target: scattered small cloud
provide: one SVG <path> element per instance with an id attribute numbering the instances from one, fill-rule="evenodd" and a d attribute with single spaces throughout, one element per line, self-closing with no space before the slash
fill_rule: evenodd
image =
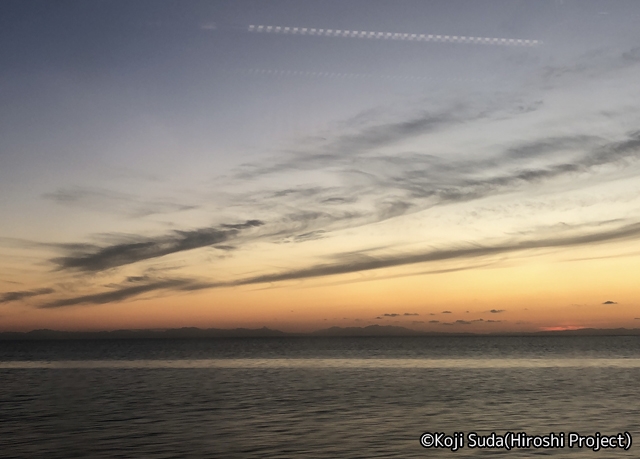
<path id="1" fill-rule="evenodd" d="M 130 282 L 131 283 L 148 281 L 149 279 L 149 277 L 145 275 L 146 276 L 129 276 L 126 278 L 126 282 Z"/>
<path id="2" fill-rule="evenodd" d="M 456 320 L 455 324 L 468 325 L 472 323 L 470 321 L 460 320 Z"/>
<path id="3" fill-rule="evenodd" d="M 617 304 L 619 303 L 609 300 L 607 301 L 606 301 L 602 303 L 604 305 L 608 305 Z"/>
<path id="4" fill-rule="evenodd" d="M 231 245 L 227 245 L 219 244 L 212 247 L 219 250 L 228 251 L 232 251 L 237 249 L 237 247 Z"/>
<path id="5" fill-rule="evenodd" d="M 438 323 L 441 321 L 437 320 L 430 320 L 429 323 L 435 323 L 433 324 Z"/>
<path id="6" fill-rule="evenodd" d="M 385 317 L 397 317 L 401 315 L 402 314 L 394 313 L 386 313 L 382 315 Z"/>
<path id="7" fill-rule="evenodd" d="M 503 309 L 492 309 L 488 312 L 496 314 L 499 313 L 505 312 L 505 310 Z"/>
<path id="8" fill-rule="evenodd" d="M 453 312 L 446 310 L 441 312 L 444 314 L 450 314 Z"/>
<path id="9" fill-rule="evenodd" d="M 407 316 L 419 316 L 419 314 L 417 313 L 405 313 L 402 315 Z"/>

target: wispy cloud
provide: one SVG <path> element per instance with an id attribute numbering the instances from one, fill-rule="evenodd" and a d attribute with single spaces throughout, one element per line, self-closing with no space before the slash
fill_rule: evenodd
<path id="1" fill-rule="evenodd" d="M 50 288 L 41 288 L 39 289 L 30 290 L 22 291 L 16 291 L 6 292 L 0 295 L 0 303 L 6 303 L 11 302 L 18 301 L 36 296 L 46 295 L 54 292 L 54 290 Z"/>
<path id="2" fill-rule="evenodd" d="M 182 231 L 178 230 L 166 235 L 154 238 L 141 238 L 135 242 L 129 242 L 100 247 L 82 245 L 78 247 L 74 246 L 62 246 L 72 251 L 73 255 L 51 259 L 62 269 L 71 269 L 89 272 L 95 272 L 126 265 L 175 253 L 182 252 L 226 242 L 238 235 L 240 231 L 263 225 L 260 220 L 249 220 L 240 224 L 228 224 L 188 231 Z"/>
<path id="3" fill-rule="evenodd" d="M 318 142 L 318 139 L 308 139 L 306 143 L 310 143 L 314 146 L 304 151 L 297 151 L 286 155 L 267 164 L 245 164 L 235 177 L 239 179 L 251 179 L 259 176 L 296 170 L 308 170 L 340 165 L 346 166 L 353 165 L 353 159 L 377 149 L 395 144 L 412 138 L 447 129 L 466 122 L 487 117 L 487 110 L 469 107 L 456 101 L 442 108 L 410 115 L 400 120 L 382 120 L 355 128 L 350 128 L 350 121 L 344 121 L 344 132 Z"/>
<path id="4" fill-rule="evenodd" d="M 183 279 L 153 282 L 141 285 L 127 286 L 103 293 L 58 300 L 47 304 L 41 307 L 58 307 L 86 303 L 101 304 L 124 299 L 154 290 L 167 289 L 186 291 L 239 286 L 313 278 L 358 272 L 383 268 L 456 259 L 461 260 L 534 249 L 564 247 L 613 241 L 640 237 L 640 223 L 635 223 L 596 233 L 557 238 L 532 239 L 492 245 L 445 249 L 426 251 L 421 253 L 388 257 L 368 257 L 343 263 L 316 265 L 302 269 L 263 275 L 223 282 L 210 282 Z M 403 315 L 399 313 L 385 313 L 381 317 L 397 317 Z M 498 314 L 506 311 L 501 309 L 491 309 L 489 313 Z M 251 221 L 241 225 L 253 226 Z M 452 311 L 442 311 L 444 315 Z M 145 258 L 139 256 L 136 260 Z"/>
<path id="5" fill-rule="evenodd" d="M 130 194 L 104 189 L 89 187 L 75 186 L 77 187 L 60 188 L 53 192 L 44 194 L 44 198 L 65 206 L 76 207 L 88 210 L 121 214 L 131 217 L 141 217 L 150 215 L 172 213 L 195 209 L 198 206 L 172 202 L 171 200 L 145 199 Z"/>
<path id="6" fill-rule="evenodd" d="M 283 172 L 307 170 L 323 171 L 332 176 L 331 186 L 307 184 L 257 190 L 249 200 L 245 195 L 235 197 L 249 211 L 244 215 L 264 217 L 250 212 L 267 207 L 271 214 L 266 225 L 262 220 L 251 220 L 238 224 L 226 224 L 192 230 L 179 230 L 155 237 L 138 236 L 104 244 L 82 244 L 58 246 L 65 254 L 52 260 L 60 269 L 94 273 L 172 254 L 212 246 L 225 250 L 236 246 L 229 243 L 251 228 L 265 225 L 254 237 L 271 242 L 300 243 L 330 237 L 335 229 L 353 228 L 440 206 L 452 205 L 519 190 L 554 179 L 592 172 L 605 165 L 624 167 L 640 158 L 640 130 L 606 138 L 581 130 L 563 134 L 533 133 L 525 138 L 491 145 L 490 154 L 476 154 L 472 151 L 450 157 L 429 151 L 389 151 L 405 141 L 478 122 L 491 123 L 500 117 L 511 118 L 544 109 L 545 104 L 537 99 L 516 111 L 504 100 L 480 107 L 454 101 L 432 109 L 407 116 L 386 118 L 371 116 L 345 123 L 338 133 L 325 139 L 313 138 L 306 150 L 284 152 L 270 160 L 247 165 L 230 179 L 235 183 Z M 331 262 L 221 282 L 143 282 L 118 288 L 114 291 L 60 300 L 51 307 L 117 301 L 155 290 L 180 290 L 228 287 L 314 278 L 401 266 L 450 260 L 468 260 L 528 250 L 569 247 L 640 237 L 640 224 L 633 223 L 608 230 L 550 237 L 533 232 L 528 238 L 497 238 L 492 241 L 467 244 L 450 243 L 441 248 L 407 254 L 355 257 L 351 254 L 334 254 Z M 125 202 L 128 196 L 87 188 L 60 189 L 46 197 L 64 204 L 98 207 L 102 202 Z M 145 204 L 149 213 L 187 210 L 178 204 L 158 202 Z M 469 269 L 458 267 L 447 270 L 435 270 L 431 273 Z M 635 62 L 636 52 L 624 58 Z"/>
<path id="7" fill-rule="evenodd" d="M 640 223 L 634 223 L 610 230 L 587 234 L 563 237 L 534 239 L 507 242 L 491 245 L 481 245 L 477 244 L 472 246 L 428 251 L 403 255 L 382 257 L 368 257 L 362 260 L 349 260 L 342 263 L 316 265 L 306 268 L 279 273 L 262 275 L 236 281 L 234 285 L 245 285 L 303 279 L 349 273 L 414 264 L 455 259 L 468 259 L 509 253 L 526 250 L 535 249 L 568 247 L 606 242 L 640 237 Z"/>
<path id="8" fill-rule="evenodd" d="M 602 79 L 613 74 L 617 74 L 640 64 L 640 47 L 636 47 L 618 49 L 607 52 L 601 49 L 587 51 L 576 57 L 560 64 L 551 64 L 544 67 L 540 75 L 540 80 L 544 82 L 547 88 L 551 87 L 578 83 L 582 80 L 589 79 Z"/>
<path id="9" fill-rule="evenodd" d="M 610 165 L 623 168 L 640 158 L 640 131 L 633 131 L 617 138 L 608 139 L 580 131 L 564 135 L 528 134 L 531 138 L 491 146 L 492 154 L 463 154 L 449 158 L 426 152 L 386 151 L 385 148 L 416 137 L 439 132 L 476 121 L 496 122 L 501 116 L 514 117 L 521 113 L 507 114 L 510 101 L 502 101 L 494 105 L 474 108 L 458 103 L 451 103 L 440 109 L 394 121 L 377 121 L 344 128 L 345 132 L 319 142 L 309 139 L 307 150 L 287 153 L 268 161 L 246 165 L 234 176 L 234 180 L 244 181 L 276 173 L 306 170 L 323 171 L 339 181 L 330 187 L 314 186 L 291 187 L 267 192 L 261 204 L 268 203 L 284 223 L 283 233 L 291 242 L 308 240 L 336 229 L 357 227 L 440 206 L 454 205 L 521 190 L 553 180 L 595 172 L 603 166 Z M 312 210 L 299 217 L 306 223 L 295 231 L 293 218 L 285 213 L 293 205 Z M 248 198 L 242 197 L 240 202 L 246 203 Z M 540 104 L 531 110 L 541 110 Z"/>
<path id="10" fill-rule="evenodd" d="M 464 162 L 448 162 L 418 155 L 397 155 L 388 158 L 389 163 L 393 162 L 394 167 L 386 169 L 392 174 L 377 172 L 374 180 L 375 186 L 382 190 L 401 192 L 404 197 L 405 209 L 419 210 L 429 207 L 481 199 L 488 196 L 512 191 L 524 186 L 579 173 L 587 172 L 594 168 L 609 164 L 618 164 L 622 165 L 631 160 L 637 160 L 640 154 L 640 132 L 632 132 L 623 140 L 604 142 L 599 138 L 580 135 L 572 138 L 560 138 L 541 139 L 533 143 L 528 142 L 521 145 L 507 148 L 503 154 L 513 160 L 513 165 L 498 158 Z M 580 153 L 578 157 L 566 162 L 555 163 L 556 159 L 546 166 L 531 166 L 521 161 L 552 152 L 558 153 L 566 149 L 577 149 Z M 482 179 L 474 178 L 482 174 Z M 384 161 L 388 159 L 378 158 Z"/>
<path id="11" fill-rule="evenodd" d="M 149 292 L 166 289 L 179 290 L 189 290 L 189 286 L 196 285 L 187 280 L 175 279 L 170 279 L 137 285 L 121 287 L 110 291 L 94 294 L 61 299 L 45 303 L 39 306 L 39 308 L 47 309 L 58 308 L 82 304 L 103 304 L 117 302 Z"/>

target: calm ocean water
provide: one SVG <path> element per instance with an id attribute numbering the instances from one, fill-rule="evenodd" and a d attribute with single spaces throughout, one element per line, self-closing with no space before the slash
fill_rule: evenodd
<path id="1" fill-rule="evenodd" d="M 584 435 L 629 433 L 636 443 L 640 438 L 640 337 L 432 337 L 426 338 L 326 338 L 0 342 L 0 457 L 176 458 L 346 458 L 565 457 L 640 458 L 640 442 L 628 450 L 578 448 L 534 449 L 482 449 L 465 447 L 459 450 L 422 448 L 419 437 L 425 432 L 503 434 L 508 431 L 542 435 L 574 432 Z"/>

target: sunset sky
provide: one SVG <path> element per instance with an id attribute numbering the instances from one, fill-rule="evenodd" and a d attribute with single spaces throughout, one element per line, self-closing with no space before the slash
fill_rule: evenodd
<path id="1" fill-rule="evenodd" d="M 268 327 L 288 331 L 307 331 L 334 326 L 398 325 L 418 330 L 480 333 L 590 327 L 640 328 L 640 2 L 600 0 L 457 1 L 296 0 L 160 1 L 3 1 L 0 9 L 0 331 L 199 327 L 203 328 Z"/>

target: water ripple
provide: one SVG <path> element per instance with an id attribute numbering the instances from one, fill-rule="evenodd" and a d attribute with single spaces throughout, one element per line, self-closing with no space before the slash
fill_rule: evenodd
<path id="1" fill-rule="evenodd" d="M 524 368 L 640 368 L 640 358 L 617 358 L 613 359 L 597 358 L 551 358 L 529 359 L 516 358 L 496 359 L 380 359 L 373 358 L 365 359 L 350 358 L 346 359 L 335 358 L 333 359 L 321 358 L 302 359 L 288 358 L 255 359 L 243 358 L 241 359 L 197 359 L 163 360 L 150 359 L 138 360 L 101 360 L 29 361 L 8 361 L 0 362 L 0 369 L 190 369 L 223 368 L 242 369 L 319 368 L 361 369 L 396 368 L 410 369 L 431 368 L 459 369 Z"/>

